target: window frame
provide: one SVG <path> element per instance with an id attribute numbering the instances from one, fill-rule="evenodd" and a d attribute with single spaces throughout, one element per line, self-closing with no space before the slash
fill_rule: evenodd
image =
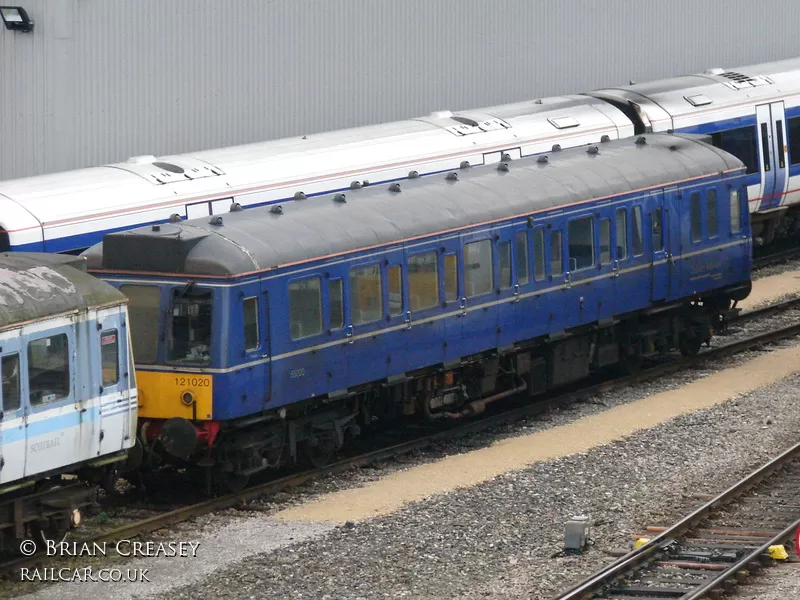
<path id="1" fill-rule="evenodd" d="M 530 270 L 530 244 L 528 230 L 518 230 L 514 233 L 513 242 L 513 272 L 516 279 L 517 285 L 525 285 L 529 283 L 531 279 Z M 519 251 L 522 247 L 524 250 L 521 257 Z M 524 258 L 524 268 L 521 268 L 523 262 L 522 258 Z"/>
<path id="2" fill-rule="evenodd" d="M 313 337 L 324 333 L 323 300 L 323 290 L 322 283 L 323 277 L 319 274 L 314 274 L 306 276 L 292 279 L 287 282 L 286 287 L 288 315 L 286 322 L 288 328 L 289 340 L 292 342 L 302 342 Z M 320 326 L 318 331 L 304 335 L 294 337 L 292 333 L 292 311 L 291 286 L 300 283 L 312 280 L 317 279 L 319 283 L 318 293 L 319 299 L 319 320 Z"/>
<path id="3" fill-rule="evenodd" d="M 564 263 L 564 248 L 563 250 L 564 238 L 561 228 L 554 228 L 549 231 L 548 240 L 548 255 L 549 253 L 548 268 L 550 277 L 554 278 L 565 274 Z M 560 270 L 556 272 L 553 271 L 554 262 L 553 255 L 553 249 L 558 247 L 559 253 L 559 266 Z M 553 244 L 557 235 L 558 243 Z"/>
<path id="4" fill-rule="evenodd" d="M 442 254 L 442 270 L 441 281 L 443 297 L 445 305 L 454 302 L 459 302 L 461 297 L 459 286 L 461 280 L 460 271 L 461 260 L 458 251 L 453 251 L 451 252 L 446 252 Z M 448 295 L 448 277 L 447 275 L 448 271 L 446 262 L 449 257 L 453 257 L 455 261 L 455 297 L 451 299 Z"/>
<path id="5" fill-rule="evenodd" d="M 607 265 L 612 263 L 613 259 L 612 227 L 611 224 L 612 219 L 608 217 L 601 217 L 598 221 L 598 259 L 601 266 Z M 608 244 L 606 254 L 607 252 L 607 260 L 603 260 L 604 253 L 602 248 L 603 236 L 602 228 L 604 223 L 608 226 L 607 235 L 607 240 Z"/>
<path id="6" fill-rule="evenodd" d="M 405 281 L 406 269 L 401 263 L 393 263 L 385 266 L 385 293 L 386 299 L 385 306 L 382 306 L 382 314 L 379 321 L 384 315 L 390 319 L 396 318 L 401 316 L 408 310 L 405 295 L 407 285 Z M 399 296 L 399 309 L 395 308 L 396 312 L 393 312 L 391 293 L 391 282 L 390 271 L 393 269 L 399 269 L 399 283 L 400 287 Z M 384 273 L 381 273 L 381 286 L 383 286 Z M 378 266 L 380 271 L 380 264 Z M 381 292 L 383 295 L 383 288 Z"/>
<path id="7" fill-rule="evenodd" d="M 634 258 L 637 258 L 643 255 L 645 251 L 644 237 L 644 218 L 642 206 L 637 204 L 632 207 L 632 219 L 631 221 L 634 226 L 631 229 L 631 253 Z M 637 236 L 636 238 L 637 228 L 638 230 L 638 249 L 637 246 Z"/>
<path id="8" fill-rule="evenodd" d="M 585 215 L 571 219 L 567 221 L 567 272 L 572 273 L 578 273 L 595 267 L 597 258 L 596 253 L 596 249 L 595 220 L 594 215 Z M 590 245 L 591 251 L 591 260 L 586 266 L 577 267 L 577 259 L 575 259 L 576 263 L 576 267 L 573 271 L 571 267 L 572 255 L 572 245 L 570 232 L 572 227 L 585 221 L 589 221 L 589 229 L 591 241 Z"/>
<path id="9" fill-rule="evenodd" d="M 100 357 L 101 379 L 101 384 L 103 388 L 116 387 L 120 382 L 121 371 L 120 358 L 120 338 L 119 331 L 117 327 L 100 330 Z M 103 341 L 105 337 L 112 334 L 116 337 L 114 342 L 116 358 L 115 364 L 116 372 L 116 379 L 113 381 L 106 381 L 105 376 L 105 363 L 103 355 Z"/>
<path id="10" fill-rule="evenodd" d="M 497 263 L 496 274 L 496 283 L 498 291 L 505 291 L 512 288 L 514 284 L 513 245 L 511 240 L 501 239 L 497 241 L 495 250 Z M 503 282 L 503 266 L 501 263 L 503 252 L 507 253 L 507 267 L 508 271 L 507 280 Z"/>
<path id="11" fill-rule="evenodd" d="M 742 223 L 742 212 L 741 199 L 742 195 L 739 188 L 731 188 L 729 191 L 730 230 L 731 235 L 740 234 L 743 228 Z M 733 207 L 736 206 L 736 211 L 737 217 L 734 223 Z"/>
<path id="12" fill-rule="evenodd" d="M 71 350 L 75 348 L 74 339 L 71 328 L 57 328 L 44 333 L 32 334 L 27 335 L 23 348 L 25 356 L 25 386 L 28 405 L 33 413 L 51 409 L 54 406 L 74 402 L 75 365 L 76 361 L 72 359 Z M 33 389 L 31 382 L 31 368 L 32 364 L 30 352 L 32 343 L 42 340 L 62 335 L 66 337 L 67 345 L 66 355 L 67 361 L 67 374 L 69 378 L 69 389 L 67 395 L 45 402 L 35 403 L 32 395 Z"/>
<path id="13" fill-rule="evenodd" d="M 718 193 L 716 187 L 710 187 L 705 190 L 705 216 L 706 234 L 707 238 L 712 239 L 719 236 L 719 210 Z M 714 209 L 714 225 L 713 232 L 711 225 L 712 223 L 710 213 L 711 213 L 710 208 L 713 203 Z"/>
<path id="14" fill-rule="evenodd" d="M 259 350 L 261 346 L 261 319 L 259 313 L 260 303 L 257 295 L 244 297 L 242 300 L 242 316 L 244 352 L 254 352 Z M 247 330 L 246 307 L 247 302 L 251 300 L 255 302 L 255 346 L 247 346 Z"/>
<path id="15" fill-rule="evenodd" d="M 482 237 L 477 239 L 466 241 L 461 245 L 463 274 L 463 288 L 464 298 L 468 299 L 477 298 L 493 293 L 495 288 L 495 268 L 494 264 L 496 252 L 492 237 Z M 490 255 L 487 263 L 490 270 L 487 280 L 489 284 L 487 290 L 472 294 L 467 293 L 470 281 L 468 274 L 467 247 L 479 244 L 486 244 L 489 249 Z"/>
<path id="16" fill-rule="evenodd" d="M 384 298 L 384 294 L 388 296 L 388 277 L 384 277 L 384 271 L 381 262 L 372 261 L 349 266 L 347 274 L 347 286 L 348 290 L 346 295 L 348 299 L 348 306 L 346 319 L 349 327 L 359 327 L 373 325 L 382 321 L 388 313 L 388 297 Z M 369 320 L 356 322 L 354 316 L 357 307 L 353 300 L 353 272 L 368 268 L 377 268 L 378 278 L 379 276 L 378 289 L 381 296 L 378 303 L 379 309 L 379 313 L 376 318 Z M 402 270 L 401 272 L 401 281 L 402 279 Z"/>
<path id="17" fill-rule="evenodd" d="M 621 261 L 627 260 L 631 255 L 631 250 L 629 242 L 629 223 L 627 207 L 617 207 L 614 213 L 613 242 L 613 246 L 612 260 Z M 620 215 L 622 216 L 623 236 L 623 243 L 621 246 L 618 238 L 619 230 L 619 219 Z M 619 251 L 620 247 L 624 250 L 624 254 L 620 256 Z"/>
<path id="18" fill-rule="evenodd" d="M 429 310 L 438 307 L 441 302 L 441 287 L 443 283 L 439 269 L 439 252 L 432 249 L 411 254 L 406 258 L 408 283 L 408 310 L 413 314 L 417 312 Z M 434 288 L 436 292 L 434 302 L 428 305 L 417 307 L 413 307 L 412 270 L 411 266 L 413 260 L 421 257 L 425 257 L 433 255 L 433 262 L 434 270 L 433 275 L 435 282 Z"/>
<path id="19" fill-rule="evenodd" d="M 547 239 L 546 238 L 544 226 L 538 226 L 533 229 L 532 243 L 533 245 L 533 280 L 536 282 L 544 281 L 548 275 Z M 537 250 L 537 244 L 539 247 Z"/>
<path id="20" fill-rule="evenodd" d="M 327 279 L 327 310 L 329 331 L 338 331 L 345 328 L 347 319 L 347 313 L 345 303 L 344 277 L 332 277 Z M 334 327 L 332 304 L 332 287 L 336 281 L 338 282 L 339 288 L 338 292 L 340 307 L 341 325 Z"/>
<path id="21" fill-rule="evenodd" d="M 689 226 L 690 241 L 693 245 L 701 242 L 703 238 L 703 230 L 702 195 L 700 191 L 694 190 L 689 195 L 689 208 L 690 228 Z M 697 224 L 699 230 L 697 233 L 694 229 Z M 695 223 L 695 217 L 698 217 L 699 223 Z"/>
<path id="22" fill-rule="evenodd" d="M 23 408 L 23 376 L 22 353 L 20 348 L 14 348 L 14 349 L 4 353 L 0 357 L 0 411 L 10 414 L 15 413 Z M 14 408 L 6 408 L 6 401 L 5 392 L 2 387 L 2 366 L 4 361 L 12 357 L 16 357 L 16 381 L 17 403 Z"/>
<path id="23" fill-rule="evenodd" d="M 208 287 L 201 285 L 193 285 L 188 292 L 193 293 L 199 291 L 206 293 L 210 297 L 211 309 L 209 328 L 208 360 L 203 362 L 185 362 L 172 357 L 172 350 L 170 345 L 174 338 L 174 331 L 175 317 L 174 310 L 176 302 L 185 298 L 189 294 L 178 297 L 186 287 L 178 285 L 171 287 L 168 291 L 167 315 L 168 322 L 164 324 L 166 335 L 164 342 L 164 364 L 172 366 L 196 368 L 207 368 L 212 366 L 214 362 L 215 338 L 214 334 L 215 314 L 215 306 L 220 302 L 214 287 Z"/>
<path id="24" fill-rule="evenodd" d="M 140 354 L 137 356 L 137 345 L 141 340 L 148 339 L 140 334 L 132 337 L 132 353 L 136 364 L 147 365 L 157 364 L 166 358 L 166 339 L 162 339 L 162 333 L 168 325 L 162 322 L 164 315 L 164 311 L 163 304 L 165 301 L 164 289 L 160 286 L 152 284 L 136 283 L 127 284 L 123 282 L 118 289 L 122 293 L 128 298 L 128 320 L 132 323 L 131 331 L 135 329 L 139 330 L 138 323 L 134 323 L 132 314 L 135 314 L 135 310 L 131 310 L 133 306 L 130 295 L 125 291 L 130 288 L 156 290 L 157 294 L 158 302 L 155 308 L 155 317 L 154 322 L 156 323 L 154 348 L 155 350 L 152 360 L 143 360 Z M 172 290 L 168 290 L 171 295 Z"/>

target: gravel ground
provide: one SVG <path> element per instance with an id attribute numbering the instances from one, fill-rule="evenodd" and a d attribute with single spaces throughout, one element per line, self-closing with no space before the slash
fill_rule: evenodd
<path id="1" fill-rule="evenodd" d="M 546 598 L 610 560 L 605 551 L 630 546 L 630 533 L 648 523 L 670 523 L 698 502 L 685 496 L 695 492 L 713 493 L 723 489 L 792 442 L 800 425 L 795 399 L 800 391 L 800 377 L 793 377 L 715 408 L 679 418 L 641 434 L 588 452 L 513 472 L 473 488 L 458 491 L 406 507 L 392 515 L 354 526 L 343 524 L 320 538 L 253 556 L 193 584 L 155 597 L 175 598 Z M 684 383 L 710 371 L 693 371 L 627 390 L 516 427 L 507 434 L 527 433 Z M 594 547 L 580 557 L 560 556 L 564 521 L 578 513 L 592 516 Z M 714 366 L 716 371 L 749 357 L 741 356 Z M 466 450 L 463 445 L 452 444 L 446 454 Z"/>
<path id="2" fill-rule="evenodd" d="M 752 280 L 755 281 L 762 278 L 783 273 L 789 271 L 795 271 L 800 270 L 800 261 L 796 260 L 792 260 L 785 263 L 778 264 L 758 269 L 752 272 Z"/>
<path id="3" fill-rule="evenodd" d="M 338 477 L 315 482 L 301 488 L 160 533 L 164 539 L 203 540 L 214 557 L 182 562 L 177 574 L 165 564 L 150 586 L 119 585 L 102 593 L 102 597 L 217 598 L 474 598 L 546 597 L 610 559 L 603 551 L 629 545 L 630 532 L 654 521 L 670 522 L 691 508 L 696 501 L 681 498 L 681 492 L 716 492 L 792 442 L 800 419 L 792 401 L 800 387 L 800 379 L 791 379 L 715 408 L 678 419 L 629 440 L 499 477 L 488 483 L 406 507 L 395 514 L 352 527 L 341 523 L 337 528 L 311 523 L 290 523 L 286 530 L 276 529 L 271 513 L 328 492 L 358 486 L 394 471 L 485 446 L 506 437 L 532 433 L 681 385 L 752 358 L 758 353 L 752 352 L 600 397 L 528 421 L 510 425 Z M 594 548 L 581 557 L 555 557 L 563 542 L 563 524 L 570 516 L 587 512 L 595 521 Z M 733 331 L 718 343 L 800 320 L 800 312 L 795 311 Z M 80 598 L 89 587 L 60 585 L 39 591 L 36 598 Z M 30 585 L 4 589 L 4 597 L 40 588 Z"/>
<path id="4" fill-rule="evenodd" d="M 738 588 L 734 597 L 737 600 L 788 600 L 800 598 L 800 563 L 793 563 L 777 566 L 766 570 L 763 575 L 754 580 L 751 585 Z"/>

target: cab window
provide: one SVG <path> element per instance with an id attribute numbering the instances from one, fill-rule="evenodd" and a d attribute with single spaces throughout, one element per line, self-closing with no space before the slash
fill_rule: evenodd
<path id="1" fill-rule="evenodd" d="M 168 329 L 167 352 L 167 361 L 176 364 L 209 365 L 211 361 L 211 339 L 212 313 L 213 303 L 211 290 L 189 287 L 173 291 L 170 306 L 170 320 Z"/>
<path id="2" fill-rule="evenodd" d="M 131 325 L 130 330 L 136 334 L 132 336 L 133 353 L 136 363 L 143 364 L 153 363 L 157 360 L 160 316 L 159 307 L 161 291 L 157 286 L 133 285 L 122 285 L 119 290 L 128 298 L 128 312 Z"/>

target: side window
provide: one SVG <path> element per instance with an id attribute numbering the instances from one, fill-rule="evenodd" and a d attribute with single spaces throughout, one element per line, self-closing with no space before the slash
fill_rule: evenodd
<path id="1" fill-rule="evenodd" d="M 437 305 L 439 300 L 437 257 L 436 251 L 410 256 L 408 260 L 409 280 L 410 311 L 416 311 L 431 308 Z"/>
<path id="2" fill-rule="evenodd" d="M 767 124 L 762 122 L 761 127 L 761 144 L 762 160 L 764 167 L 764 172 L 769 172 L 771 169 L 771 164 L 769 150 L 769 140 Z"/>
<path id="3" fill-rule="evenodd" d="M 0 370 L 2 373 L 2 410 L 7 412 L 19 409 L 21 405 L 20 390 L 20 361 L 18 353 L 4 355 L 0 361 Z"/>
<path id="4" fill-rule="evenodd" d="M 458 300 L 458 258 L 456 254 L 448 254 L 444 256 L 444 282 L 445 302 L 454 302 Z"/>
<path id="5" fill-rule="evenodd" d="M 741 218 L 740 195 L 738 190 L 731 189 L 729 198 L 730 206 L 731 234 L 741 232 Z"/>
<path id="6" fill-rule="evenodd" d="M 213 307 L 213 299 L 212 290 L 204 289 L 175 289 L 173 293 L 171 308 L 171 317 L 167 350 L 167 360 L 174 363 L 203 365 L 210 364 L 211 360 L 210 350 Z"/>
<path id="7" fill-rule="evenodd" d="M 701 201 L 700 192 L 693 192 L 690 197 L 691 234 L 691 242 L 699 242 L 702 238 L 702 222 Z"/>
<path id="8" fill-rule="evenodd" d="M 328 287 L 330 326 L 333 331 L 344 327 L 344 314 L 343 291 L 343 281 L 339 278 L 329 280 Z"/>
<path id="9" fill-rule="evenodd" d="M 28 342 L 28 368 L 30 400 L 32 405 L 36 406 L 55 401 L 68 397 L 70 393 L 70 370 L 68 338 L 64 333 Z"/>
<path id="10" fill-rule="evenodd" d="M 790 163 L 793 165 L 800 164 L 800 117 L 787 118 Z"/>
<path id="11" fill-rule="evenodd" d="M 550 234 L 550 249 L 551 257 L 550 261 L 551 275 L 555 276 L 561 274 L 563 271 L 562 246 L 562 238 L 561 231 L 552 231 Z"/>
<path id="12" fill-rule="evenodd" d="M 313 277 L 302 280 L 290 282 L 288 286 L 289 294 L 289 310 L 290 334 L 292 341 L 322 333 L 322 315 L 321 282 L 319 277 Z"/>
<path id="13" fill-rule="evenodd" d="M 664 250 L 663 219 L 663 209 L 660 207 L 656 207 L 652 213 L 652 239 L 653 251 L 657 252 Z"/>
<path id="14" fill-rule="evenodd" d="M 717 199 L 717 191 L 715 188 L 711 188 L 706 191 L 706 213 L 708 237 L 711 238 L 716 237 L 718 233 Z"/>
<path id="15" fill-rule="evenodd" d="M 782 120 L 778 120 L 775 122 L 775 126 L 777 137 L 777 146 L 779 166 L 781 169 L 785 168 L 784 137 L 783 123 Z"/>
<path id="16" fill-rule="evenodd" d="M 599 221 L 599 238 L 600 260 L 601 264 L 608 264 L 611 260 L 611 232 L 610 219 L 604 218 Z"/>
<path id="17" fill-rule="evenodd" d="M 592 217 L 585 217 L 568 222 L 568 246 L 569 260 L 568 267 L 570 271 L 574 271 L 588 268 L 594 265 L 594 240 L 593 221 Z"/>
<path id="18" fill-rule="evenodd" d="M 244 338 L 245 350 L 250 351 L 257 349 L 259 345 L 258 303 L 258 297 L 248 297 L 243 300 L 243 306 Z"/>
<path id="19" fill-rule="evenodd" d="M 529 280 L 528 236 L 526 231 L 520 231 L 515 236 L 515 267 L 518 285 L 522 285 L 527 284 Z"/>
<path id="20" fill-rule="evenodd" d="M 534 258 L 534 280 L 539 281 L 545 277 L 545 252 L 544 233 L 541 227 L 534 228 L 534 244 L 533 248 Z"/>
<path id="21" fill-rule="evenodd" d="M 389 297 L 388 301 L 389 307 L 389 316 L 397 316 L 402 314 L 403 310 L 403 292 L 402 269 L 400 265 L 394 265 L 387 268 L 388 286 L 388 291 Z M 378 272 L 378 277 L 381 275 Z M 373 321 L 376 319 L 370 319 Z"/>
<path id="22" fill-rule="evenodd" d="M 642 223 L 642 210 L 640 206 L 635 206 L 633 210 L 632 245 L 632 250 L 633 256 L 638 256 L 643 253 L 642 232 L 643 232 Z"/>
<path id="23" fill-rule="evenodd" d="M 732 154 L 741 160 L 746 166 L 748 174 L 759 172 L 758 161 L 757 157 L 755 127 L 750 126 L 719 132 L 712 134 L 712 144 Z M 797 158 L 800 160 L 800 153 Z"/>
<path id="24" fill-rule="evenodd" d="M 506 241 L 498 243 L 499 285 L 500 289 L 507 289 L 511 287 L 512 283 L 511 258 L 511 243 Z"/>
<path id="25" fill-rule="evenodd" d="M 382 298 L 381 271 L 378 264 L 374 264 L 363 267 L 354 268 L 350 270 L 349 278 L 350 290 L 350 308 L 353 326 L 378 321 L 382 316 Z"/>
<path id="26" fill-rule="evenodd" d="M 102 384 L 104 387 L 116 385 L 119 380 L 119 359 L 118 336 L 118 331 L 115 329 L 101 332 L 101 351 L 102 373 Z"/>
<path id="27" fill-rule="evenodd" d="M 469 298 L 488 293 L 492 290 L 493 282 L 492 245 L 491 240 L 483 240 L 475 242 L 464 244 L 464 279 L 465 295 Z"/>
<path id="28" fill-rule="evenodd" d="M 622 260 L 628 257 L 627 223 L 627 213 L 625 208 L 621 208 L 616 210 L 615 219 L 615 229 L 616 251 L 616 256 L 617 260 Z"/>
<path id="29" fill-rule="evenodd" d="M 154 363 L 157 359 L 159 336 L 160 309 L 159 305 L 161 292 L 159 288 L 155 286 L 129 285 L 122 285 L 119 290 L 128 298 L 128 309 L 130 324 L 129 331 L 136 332 L 132 339 L 133 352 L 136 363 L 145 364 Z"/>

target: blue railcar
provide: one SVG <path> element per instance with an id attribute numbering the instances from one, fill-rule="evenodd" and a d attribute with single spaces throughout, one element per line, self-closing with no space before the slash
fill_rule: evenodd
<path id="1" fill-rule="evenodd" d="M 326 459 L 363 425 L 418 414 L 430 419 L 452 419 L 479 413 L 487 403 L 520 391 L 534 395 L 618 363 L 634 368 L 643 358 L 676 349 L 696 353 L 733 307 L 750 292 L 751 239 L 744 166 L 739 159 L 692 136 L 655 134 L 479 168 L 290 203 L 112 234 L 86 252 L 90 269 L 129 296 L 140 403 L 140 439 L 178 460 L 203 466 L 229 485 L 240 485 L 250 474 L 306 456 L 314 462 Z"/>

